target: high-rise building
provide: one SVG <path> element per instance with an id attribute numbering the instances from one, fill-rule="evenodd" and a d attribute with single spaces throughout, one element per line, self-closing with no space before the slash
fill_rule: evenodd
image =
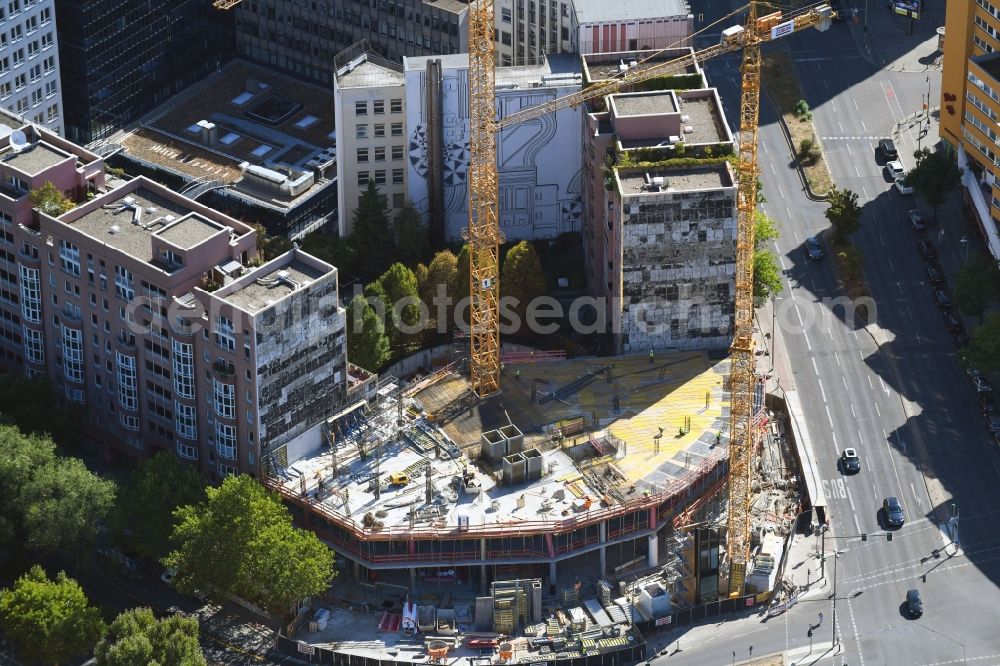
<path id="1" fill-rule="evenodd" d="M 256 473 L 262 451 L 287 443 L 337 410 L 346 398 L 345 311 L 339 307 L 337 269 L 295 248 L 262 265 L 257 256 L 255 229 L 141 177 L 107 190 L 101 158 L 46 131 L 23 126 L 27 141 L 19 151 L 9 140 L 14 123 L 3 118 L 10 126 L 0 143 L 0 361 L 9 368 L 48 377 L 65 400 L 82 408 L 88 429 L 115 450 L 140 457 L 168 449 L 213 474 Z M 55 216 L 32 208 L 29 192 L 50 181 L 76 205 Z"/>
<path id="2" fill-rule="evenodd" d="M 55 0 L 62 67 L 63 98 L 66 106 L 66 136 L 75 142 L 85 144 L 105 137 L 217 67 L 226 56 L 231 33 L 226 29 L 227 13 L 212 9 L 212 2 L 197 0 Z"/>
<path id="3" fill-rule="evenodd" d="M 533 64 L 538 63 L 542 54 L 574 53 L 572 28 L 573 0 L 495 0 L 495 19 L 497 39 L 496 48 L 498 66 Z"/>
<path id="4" fill-rule="evenodd" d="M 574 10 L 571 14 L 572 50 L 583 55 L 638 50 L 642 51 L 689 47 L 694 29 L 694 17 L 686 0 L 631 0 L 621 3 L 615 3 L 604 0 L 574 0 Z"/>
<path id="5" fill-rule="evenodd" d="M 400 62 L 404 56 L 447 54 L 466 50 L 468 38 L 468 2 L 464 0 L 395 0 L 377 3 L 351 1 L 317 0 L 310 3 L 285 0 L 245 0 L 230 10 L 235 16 L 236 50 L 242 56 L 323 85 L 332 85 L 337 67 L 334 63 L 337 54 L 359 41 L 368 42 L 375 53 L 393 62 Z"/>
<path id="6" fill-rule="evenodd" d="M 59 134 L 63 133 L 65 117 L 59 80 L 60 64 L 54 0 L 12 0 L 0 5 L 0 104 L 25 119 Z"/>
<path id="7" fill-rule="evenodd" d="M 947 3 L 940 108 L 940 136 L 956 156 L 959 166 L 963 168 L 963 191 L 976 215 L 980 229 L 994 258 L 1000 260 L 1000 234 L 996 228 L 1000 218 L 1000 109 L 1000 3 L 996 0 L 970 0 Z"/>

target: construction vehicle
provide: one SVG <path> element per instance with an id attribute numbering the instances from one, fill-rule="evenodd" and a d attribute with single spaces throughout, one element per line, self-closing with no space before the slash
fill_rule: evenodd
<path id="1" fill-rule="evenodd" d="M 390 484 L 394 486 L 405 486 L 409 484 L 411 480 L 409 475 L 404 472 L 394 472 L 389 475 Z"/>
<path id="2" fill-rule="evenodd" d="M 755 384 L 753 328 L 753 253 L 758 174 L 757 150 L 761 63 L 760 45 L 810 27 L 827 30 L 835 15 L 828 4 L 818 3 L 795 10 L 786 18 L 778 11 L 758 18 L 756 0 L 750 0 L 745 25 L 724 30 L 719 43 L 690 55 L 664 63 L 626 68 L 617 78 L 599 82 L 581 91 L 496 119 L 494 0 L 475 0 L 470 4 L 469 53 L 470 159 L 469 170 L 469 225 L 467 231 L 470 262 L 470 378 L 473 391 L 482 398 L 498 392 L 500 373 L 499 314 L 499 248 L 504 239 L 498 223 L 497 133 L 503 128 L 619 91 L 623 87 L 661 76 L 683 73 L 688 65 L 742 49 L 740 124 L 737 174 L 738 208 L 734 334 L 731 346 L 730 392 L 729 507 L 727 548 L 730 561 L 729 596 L 742 594 L 751 544 L 750 496 L 753 458 L 756 442 L 752 427 L 752 409 Z"/>

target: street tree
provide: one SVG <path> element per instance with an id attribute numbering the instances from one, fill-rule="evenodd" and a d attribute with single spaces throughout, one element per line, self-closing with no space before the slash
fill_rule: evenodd
<path id="1" fill-rule="evenodd" d="M 439 313 L 434 301 L 442 287 L 447 298 L 451 299 L 451 303 L 442 309 L 442 315 L 446 321 L 438 323 L 441 330 L 451 330 L 453 323 L 453 317 L 454 305 L 458 298 L 459 288 L 458 284 L 461 277 L 458 272 L 458 259 L 450 250 L 446 249 L 435 254 L 427 269 L 427 274 L 420 292 L 421 298 L 428 308 L 431 317 L 436 319 Z M 466 274 L 465 280 L 469 279 Z"/>
<path id="2" fill-rule="evenodd" d="M 430 250 L 427 226 L 423 222 L 420 213 L 411 202 L 407 202 L 405 206 L 397 213 L 393 226 L 396 246 L 396 259 L 407 266 L 414 266 L 418 263 L 426 260 Z"/>
<path id="3" fill-rule="evenodd" d="M 755 302 L 760 303 L 767 298 L 779 294 L 783 288 L 780 265 L 774 252 L 767 244 L 781 236 L 776 222 L 762 211 L 758 210 L 755 215 L 754 237 L 755 241 L 754 264 L 754 280 L 753 291 Z"/>
<path id="4" fill-rule="evenodd" d="M 307 235 L 302 239 L 301 248 L 306 252 L 338 268 L 341 275 L 341 282 L 346 281 L 344 277 L 353 270 L 354 259 L 351 245 L 347 239 L 321 231 L 316 231 Z"/>
<path id="5" fill-rule="evenodd" d="M 986 373 L 995 373 L 1000 372 L 1000 313 L 989 313 L 985 318 L 982 324 L 973 330 L 969 344 L 963 354 L 964 359 L 972 366 Z"/>
<path id="6" fill-rule="evenodd" d="M 906 177 L 905 183 L 914 187 L 917 193 L 933 208 L 935 221 L 939 206 L 946 200 L 949 193 L 959 185 L 962 173 L 960 169 L 947 154 L 926 148 L 922 148 L 914 153 L 916 164 Z"/>
<path id="7" fill-rule="evenodd" d="M 983 258 L 977 258 L 961 266 L 954 274 L 954 304 L 965 314 L 979 317 L 981 324 L 984 313 L 989 305 L 1000 296 L 1000 271 L 994 262 Z"/>
<path id="8" fill-rule="evenodd" d="M 860 226 L 861 212 L 857 194 L 849 190 L 834 188 L 830 190 L 828 201 L 829 205 L 825 215 L 832 225 L 834 244 L 840 247 L 846 246 L 850 239 Z"/>
<path id="9" fill-rule="evenodd" d="M 54 580 L 49 579 L 41 567 L 36 565 L 15 581 L 12 588 L 0 590 L 0 628 L 15 643 L 19 654 L 27 659 L 53 664 L 67 663 L 73 658 L 87 654 L 104 633 L 106 627 L 97 608 L 90 605 L 86 596 L 76 581 L 59 572 Z"/>
<path id="10" fill-rule="evenodd" d="M 267 233 L 267 228 L 258 223 L 253 225 L 255 232 L 257 249 L 259 256 L 258 260 L 264 262 L 269 261 L 287 252 L 292 247 L 291 242 L 285 237 L 280 235 L 276 236 L 272 236 Z"/>
<path id="11" fill-rule="evenodd" d="M 387 307 L 386 328 L 393 354 L 398 355 L 409 351 L 418 334 L 411 331 L 419 324 L 421 312 L 416 278 L 413 271 L 397 261 L 377 280 L 385 294 Z"/>
<path id="12" fill-rule="evenodd" d="M 513 310 L 520 318 L 523 327 L 528 306 L 535 299 L 545 294 L 546 286 L 546 281 L 537 252 L 532 244 L 527 241 L 521 241 L 508 250 L 502 266 L 500 286 L 501 296 L 515 299 Z M 527 331 L 526 327 L 521 330 Z"/>
<path id="13" fill-rule="evenodd" d="M 169 539 L 173 529 L 173 512 L 178 507 L 196 503 L 204 499 L 205 480 L 193 467 L 183 464 L 172 452 L 162 451 L 151 458 L 139 463 L 128 484 L 120 490 L 117 513 L 123 528 L 127 528 L 130 534 L 129 540 L 136 552 L 150 559 L 159 560 L 170 551 Z"/>
<path id="14" fill-rule="evenodd" d="M 38 209 L 42 212 L 53 217 L 57 217 L 75 207 L 74 202 L 68 198 L 50 181 L 46 181 L 43 185 L 35 189 L 30 192 L 30 198 L 33 207 Z"/>
<path id="15" fill-rule="evenodd" d="M 134 666 L 140 664 L 151 666 L 203 666 L 207 663 L 199 643 L 199 624 L 196 618 L 176 614 L 157 620 L 150 608 L 140 607 L 127 610 L 118 615 L 110 626 L 107 633 L 95 647 L 94 654 L 98 666 Z"/>
<path id="16" fill-rule="evenodd" d="M 55 458 L 55 446 L 50 438 L 36 435 L 25 435 L 14 425 L 0 425 L 0 505 L 0 543 L 7 543 L 11 544 L 23 542 L 22 520 L 24 505 L 30 498 L 25 497 L 24 491 L 35 470 L 50 466 Z"/>
<path id="17" fill-rule="evenodd" d="M 171 539 L 175 549 L 163 559 L 164 566 L 176 569 L 175 586 L 182 592 L 190 594 L 197 589 L 207 590 L 213 596 L 233 594 L 284 615 L 289 614 L 290 605 L 304 598 L 325 592 L 335 574 L 333 553 L 314 534 L 294 527 L 290 515 L 278 496 L 266 489 L 250 476 L 227 476 L 220 486 L 206 488 L 206 502 L 178 508 L 175 512 L 175 526 Z"/>
<path id="18" fill-rule="evenodd" d="M 347 345 L 348 357 L 352 363 L 372 372 L 377 372 L 390 357 L 389 340 L 385 333 L 384 323 L 370 304 L 359 293 L 349 304 L 347 315 Z"/>
<path id="19" fill-rule="evenodd" d="M 369 277 L 381 274 L 389 266 L 396 249 L 394 239 L 390 225 L 390 220 L 386 197 L 380 193 L 373 181 L 369 179 L 367 187 L 359 199 L 358 206 L 353 215 L 353 224 L 350 239 L 354 261 L 352 268 L 356 274 Z"/>

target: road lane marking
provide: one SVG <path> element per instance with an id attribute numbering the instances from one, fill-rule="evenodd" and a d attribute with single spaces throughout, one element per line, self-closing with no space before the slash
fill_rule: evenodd
<path id="1" fill-rule="evenodd" d="M 797 244 L 801 244 L 801 238 L 796 230 L 793 230 L 793 235 L 795 239 Z M 791 219 L 790 212 L 788 218 Z M 787 206 L 786 208 L 786 212 L 788 212 Z"/>
<path id="2" fill-rule="evenodd" d="M 839 353 L 835 353 L 835 359 L 837 363 L 838 367 L 841 367 L 841 363 L 839 359 Z"/>
<path id="3" fill-rule="evenodd" d="M 908 304 L 905 307 L 909 318 L 913 319 L 912 313 Z"/>
<path id="4" fill-rule="evenodd" d="M 879 408 L 877 402 L 875 403 L 873 403 L 875 407 L 877 413 L 880 418 L 881 416 L 880 410 Z"/>
<path id="5" fill-rule="evenodd" d="M 898 488 L 902 489 L 902 485 L 896 467 L 892 453 L 892 448 L 889 442 L 888 436 L 886 434 L 885 443 L 889 456 L 891 464 L 892 465 Z M 885 431 L 883 428 L 883 432 L 885 435 Z"/>
<path id="6" fill-rule="evenodd" d="M 853 515 L 854 522 L 856 530 L 856 533 L 861 533 L 861 529 L 856 515 Z M 852 511 L 853 509 L 853 502 L 852 504 Z"/>
<path id="7" fill-rule="evenodd" d="M 845 392 L 846 390 L 849 394 L 849 389 L 846 380 L 846 378 L 842 376 L 842 380 L 844 384 L 845 388 Z"/>
<path id="8" fill-rule="evenodd" d="M 869 375 L 867 378 L 871 390 L 874 390 L 873 384 Z"/>
<path id="9" fill-rule="evenodd" d="M 835 115 L 837 115 L 837 110 L 835 102 L 831 98 L 831 106 Z M 843 131 L 843 129 L 841 126 L 841 131 Z"/>
<path id="10" fill-rule="evenodd" d="M 850 505 L 852 510 L 852 512 L 856 510 L 855 507 L 855 502 L 854 504 L 852 493 L 851 493 L 849 488 L 847 488 L 847 497 L 849 500 Z M 860 532 L 860 530 L 857 531 Z M 856 515 L 855 518 L 856 520 Z"/>
<path id="11" fill-rule="evenodd" d="M 904 293 L 900 283 L 898 282 L 895 283 L 895 284 L 900 293 L 900 295 L 903 295 Z"/>
<path id="12" fill-rule="evenodd" d="M 772 174 L 776 176 L 776 173 L 775 168 L 773 162 L 771 163 L 769 163 L 770 168 L 772 172 Z"/>
<path id="13" fill-rule="evenodd" d="M 811 352 L 812 350 L 811 343 L 809 339 L 808 334 L 804 329 L 803 331 L 803 335 L 807 345 L 807 350 Z"/>
<path id="14" fill-rule="evenodd" d="M 796 313 L 798 320 L 799 325 L 802 325 L 803 319 L 801 314 L 800 309 L 797 303 L 794 304 L 794 309 Z"/>
<path id="15" fill-rule="evenodd" d="M 762 141 L 761 144 L 761 146 L 765 154 L 766 154 L 769 152 L 766 147 L 766 142 Z M 772 164 L 772 171 L 773 169 L 773 162 Z"/>
<path id="16" fill-rule="evenodd" d="M 862 119 L 862 126 L 864 130 L 865 133 L 869 132 L 868 131 L 867 127 L 864 121 Z"/>
<path id="17" fill-rule="evenodd" d="M 848 153 L 853 156 L 853 152 L 852 152 L 850 144 L 848 142 L 847 147 Z"/>
<path id="18" fill-rule="evenodd" d="M 839 127 L 841 132 L 843 133 L 844 131 L 842 123 L 839 121 L 838 120 L 838 125 Z"/>
<path id="19" fill-rule="evenodd" d="M 891 258 L 887 257 L 887 261 L 890 267 L 890 270 L 895 271 L 895 269 L 892 261 Z"/>
<path id="20" fill-rule="evenodd" d="M 882 388 L 884 392 L 888 395 L 890 394 L 889 388 L 886 385 L 884 381 L 880 376 L 879 379 Z"/>
<path id="21" fill-rule="evenodd" d="M 815 357 L 812 357 L 811 361 L 814 368 L 814 371 L 818 377 L 820 375 Z"/>
<path id="22" fill-rule="evenodd" d="M 918 506 L 922 503 L 921 502 L 914 485 L 912 482 L 910 484 L 912 493 L 916 502 L 917 502 Z"/>
<path id="23" fill-rule="evenodd" d="M 783 271 L 788 270 L 788 266 L 786 264 L 784 256 L 779 254 L 779 262 Z"/>
<path id="24" fill-rule="evenodd" d="M 778 184 L 777 187 L 779 194 L 783 199 L 785 196 L 782 189 L 780 184 Z M 788 210 L 786 206 L 786 208 L 786 213 Z M 790 213 L 789 214 L 789 218 L 791 218 Z"/>
<path id="25" fill-rule="evenodd" d="M 852 97 L 852 101 L 856 109 L 856 111 L 860 111 L 859 106 L 857 101 L 856 98 Z"/>
<path id="26" fill-rule="evenodd" d="M 884 238 L 880 232 L 879 234 L 879 238 L 880 242 L 883 247 L 886 247 L 886 242 L 885 244 Z"/>
<path id="27" fill-rule="evenodd" d="M 853 419 L 854 418 L 856 418 L 856 415 L 855 410 L 853 406 L 853 403 L 851 403 L 849 404 Z"/>
<path id="28" fill-rule="evenodd" d="M 838 448 L 837 444 L 836 433 L 832 430 L 831 433 L 835 450 Z"/>
<path id="29" fill-rule="evenodd" d="M 864 442 L 861 430 L 859 428 L 858 432 L 859 446 L 863 447 L 864 446 Z"/>
<path id="30" fill-rule="evenodd" d="M 859 178 L 861 177 L 860 171 L 858 166 L 855 162 L 855 169 L 856 173 Z"/>
<path id="31" fill-rule="evenodd" d="M 826 396 L 825 391 L 822 384 L 822 380 L 818 380 L 818 383 L 824 403 L 826 403 L 827 399 Z M 827 406 L 827 411 L 829 415 L 829 409 Z"/>
<path id="32" fill-rule="evenodd" d="M 827 404 L 825 408 L 831 428 L 835 427 L 834 426 L 831 414 L 829 407 Z M 824 402 L 825 400 L 825 395 L 824 397 Z"/>
<path id="33" fill-rule="evenodd" d="M 823 83 L 826 90 L 829 91 L 829 86 L 825 78 L 823 78 Z"/>
<path id="34" fill-rule="evenodd" d="M 867 193 L 866 188 L 862 187 L 862 192 L 866 201 L 869 200 L 869 196 Z"/>

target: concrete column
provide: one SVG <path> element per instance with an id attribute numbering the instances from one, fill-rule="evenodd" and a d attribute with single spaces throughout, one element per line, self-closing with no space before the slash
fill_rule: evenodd
<path id="1" fill-rule="evenodd" d="M 417 571 L 415 567 L 412 567 L 409 569 L 410 587 L 411 592 L 415 591 L 416 587 L 417 577 Z"/>
<path id="2" fill-rule="evenodd" d="M 486 556 L 486 539 L 484 538 L 480 540 L 480 560 L 485 563 L 480 566 L 480 592 L 485 595 L 488 591 L 487 573 Z"/>
<path id="3" fill-rule="evenodd" d="M 658 535 L 655 533 L 648 536 L 648 543 L 647 566 L 650 567 L 654 567 L 658 566 Z"/>
<path id="4" fill-rule="evenodd" d="M 603 577 L 606 573 L 607 568 L 606 563 L 606 546 L 605 546 L 607 539 L 607 521 L 602 521 L 599 525 L 599 539 L 600 545 L 599 549 L 600 565 L 599 574 Z"/>
<path id="5" fill-rule="evenodd" d="M 353 576 L 356 580 L 360 580 L 360 566 L 358 562 L 352 560 L 352 570 Z"/>
<path id="6" fill-rule="evenodd" d="M 551 560 L 549 564 L 549 585 L 555 585 L 557 581 L 557 564 L 555 560 Z"/>

